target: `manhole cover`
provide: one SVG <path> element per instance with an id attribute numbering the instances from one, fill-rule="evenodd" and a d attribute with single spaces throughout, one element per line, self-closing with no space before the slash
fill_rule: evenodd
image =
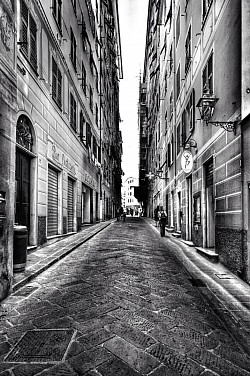
<path id="1" fill-rule="evenodd" d="M 75 330 L 65 330 L 36 330 L 28 331 L 21 339 L 14 348 L 5 359 L 5 362 L 30 362 L 41 363 L 55 361 L 61 361 L 65 353 L 73 335 Z"/>
<path id="2" fill-rule="evenodd" d="M 14 295 L 21 296 L 25 296 L 25 297 L 29 295 L 34 291 L 38 289 L 38 286 L 24 286 L 26 287 L 22 288 L 13 294 Z"/>
<path id="3" fill-rule="evenodd" d="M 193 286 L 200 287 L 206 287 L 206 285 L 202 280 L 197 278 L 198 279 L 193 278 L 189 278 L 189 280 Z"/>

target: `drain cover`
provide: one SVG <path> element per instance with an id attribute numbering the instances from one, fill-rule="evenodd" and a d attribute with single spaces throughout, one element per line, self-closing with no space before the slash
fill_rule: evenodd
<path id="1" fill-rule="evenodd" d="M 198 279 L 193 278 L 189 278 L 190 281 L 193 286 L 200 287 L 206 287 L 206 285 L 202 280 L 197 278 Z"/>
<path id="2" fill-rule="evenodd" d="M 32 362 L 39 363 L 61 361 L 66 351 L 70 341 L 74 333 L 74 330 L 65 330 L 36 330 L 28 331 L 21 339 L 14 348 L 5 359 L 5 362 Z"/>
<path id="3" fill-rule="evenodd" d="M 25 296 L 25 297 L 29 295 L 34 291 L 38 289 L 38 286 L 25 286 L 25 287 L 19 290 L 15 293 L 13 295 L 21 296 Z"/>
<path id="4" fill-rule="evenodd" d="M 214 274 L 220 279 L 234 279 L 236 278 L 228 274 L 223 273 L 221 274 Z"/>

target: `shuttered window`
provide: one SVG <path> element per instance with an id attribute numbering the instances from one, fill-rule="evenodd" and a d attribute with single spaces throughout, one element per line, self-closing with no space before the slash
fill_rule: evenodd
<path id="1" fill-rule="evenodd" d="M 70 123 L 73 129 L 76 131 L 76 102 L 73 95 L 71 93 L 70 96 Z"/>
<path id="2" fill-rule="evenodd" d="M 57 24 L 60 31 L 61 31 L 62 27 L 62 17 L 61 13 L 62 1 L 60 0 L 53 0 L 53 4 L 52 11 L 53 16 Z"/>
<path id="3" fill-rule="evenodd" d="M 206 181 L 205 183 L 206 187 L 209 187 L 213 185 L 213 160 L 211 161 L 210 162 L 206 164 L 205 168 L 206 174 Z"/>
<path id="4" fill-rule="evenodd" d="M 71 55 L 70 55 L 72 63 L 76 71 L 76 41 L 72 28 L 69 30 L 71 30 L 70 34 L 71 38 Z"/>
<path id="5" fill-rule="evenodd" d="M 68 211 L 67 215 L 68 219 L 68 232 L 73 232 L 74 230 L 74 195 L 73 190 L 74 184 L 73 180 L 69 178 L 68 181 Z"/>
<path id="6" fill-rule="evenodd" d="M 50 168 L 48 170 L 48 206 L 47 227 L 47 235 L 50 236 L 57 235 L 58 233 L 58 174 L 54 169 Z"/>
<path id="7" fill-rule="evenodd" d="M 52 58 L 52 97 L 53 99 L 61 109 L 62 106 L 62 75 L 54 58 Z"/>
<path id="8" fill-rule="evenodd" d="M 32 67 L 36 70 L 37 70 L 37 27 L 36 23 L 34 19 L 31 15 L 27 6 L 24 0 L 21 0 L 21 51 L 29 61 Z"/>

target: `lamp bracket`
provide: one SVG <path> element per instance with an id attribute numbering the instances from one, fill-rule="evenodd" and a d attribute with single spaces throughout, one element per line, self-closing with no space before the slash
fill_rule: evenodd
<path id="1" fill-rule="evenodd" d="M 219 126 L 225 130 L 229 132 L 234 132 L 234 135 L 236 132 L 236 126 L 238 122 L 236 121 L 223 122 L 219 121 L 210 121 L 206 120 L 206 125 L 211 124 L 217 127 Z"/>

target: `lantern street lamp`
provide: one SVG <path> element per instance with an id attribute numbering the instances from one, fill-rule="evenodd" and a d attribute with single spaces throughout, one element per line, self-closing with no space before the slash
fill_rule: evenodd
<path id="1" fill-rule="evenodd" d="M 205 120 L 207 127 L 209 123 L 210 124 L 217 126 L 219 126 L 225 130 L 229 132 L 236 132 L 236 127 L 237 121 L 221 122 L 223 121 L 209 121 L 212 116 L 213 116 L 215 105 L 219 99 L 210 93 L 210 90 L 206 84 L 206 86 L 203 95 L 199 100 L 197 104 L 197 106 L 199 109 L 200 115 L 202 120 Z"/>

